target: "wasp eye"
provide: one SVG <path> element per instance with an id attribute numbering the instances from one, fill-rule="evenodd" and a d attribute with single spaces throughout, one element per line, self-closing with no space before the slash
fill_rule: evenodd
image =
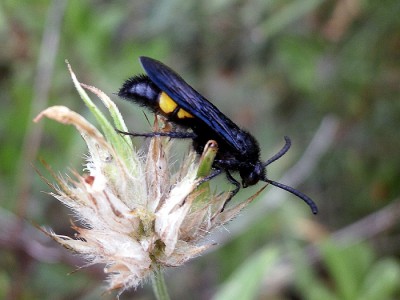
<path id="1" fill-rule="evenodd" d="M 264 168 L 261 163 L 257 163 L 256 165 L 252 165 L 252 168 L 247 168 L 243 170 L 241 170 L 240 174 L 242 178 L 242 186 L 245 188 L 249 186 L 254 185 L 261 179 L 264 177 Z"/>

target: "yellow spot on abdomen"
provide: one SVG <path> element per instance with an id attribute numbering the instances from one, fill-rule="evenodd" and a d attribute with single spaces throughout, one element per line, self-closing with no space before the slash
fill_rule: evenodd
<path id="1" fill-rule="evenodd" d="M 172 112 L 176 109 L 177 105 L 165 92 L 161 92 L 160 96 L 159 97 L 159 106 L 162 111 L 167 114 L 171 113 Z"/>
<path id="2" fill-rule="evenodd" d="M 182 119 L 185 118 L 193 118 L 193 115 L 192 115 L 186 111 L 182 109 L 179 109 L 178 114 L 177 113 L 178 118 Z"/>
<path id="3" fill-rule="evenodd" d="M 161 110 L 161 111 L 168 115 L 169 114 L 173 112 L 177 107 L 177 103 L 172 100 L 165 92 L 161 92 L 160 96 L 159 97 L 159 106 Z M 177 115 L 178 119 L 189 118 L 193 118 L 193 115 L 192 115 L 186 111 L 180 108 L 179 109 Z"/>

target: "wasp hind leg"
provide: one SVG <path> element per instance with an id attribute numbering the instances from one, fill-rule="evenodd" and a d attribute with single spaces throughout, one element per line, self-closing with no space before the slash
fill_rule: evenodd
<path id="1" fill-rule="evenodd" d="M 234 190 L 231 191 L 228 197 L 225 201 L 222 207 L 221 212 L 223 212 L 226 206 L 231 199 L 237 194 L 240 189 L 240 183 L 232 176 L 228 170 L 224 170 L 220 168 L 215 168 L 213 172 L 199 181 L 198 185 L 200 185 L 205 182 L 210 180 L 222 173 L 222 171 L 225 171 L 226 176 L 229 182 L 233 184 L 235 186 Z"/>
<path id="2" fill-rule="evenodd" d="M 135 137 L 153 137 L 158 136 L 174 138 L 183 139 L 192 139 L 197 137 L 197 135 L 191 132 L 156 132 L 142 133 L 128 132 L 122 131 L 118 129 L 115 129 L 116 132 L 123 135 L 127 135 Z"/>

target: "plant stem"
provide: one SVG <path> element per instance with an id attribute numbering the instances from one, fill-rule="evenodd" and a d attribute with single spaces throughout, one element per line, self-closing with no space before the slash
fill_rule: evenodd
<path id="1" fill-rule="evenodd" d="M 170 299 L 165 282 L 163 272 L 162 272 L 160 267 L 158 266 L 157 265 L 154 269 L 156 270 L 152 277 L 152 284 L 153 290 L 157 300 L 170 300 Z"/>

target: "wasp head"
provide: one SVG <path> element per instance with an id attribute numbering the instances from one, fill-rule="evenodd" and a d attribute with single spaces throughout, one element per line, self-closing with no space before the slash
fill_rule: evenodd
<path id="1" fill-rule="evenodd" d="M 240 168 L 239 172 L 242 179 L 242 186 L 245 188 L 249 186 L 255 185 L 259 180 L 263 180 L 265 177 L 265 168 L 262 162 L 258 161 L 255 165 L 251 164 L 249 164 L 241 168 Z"/>

